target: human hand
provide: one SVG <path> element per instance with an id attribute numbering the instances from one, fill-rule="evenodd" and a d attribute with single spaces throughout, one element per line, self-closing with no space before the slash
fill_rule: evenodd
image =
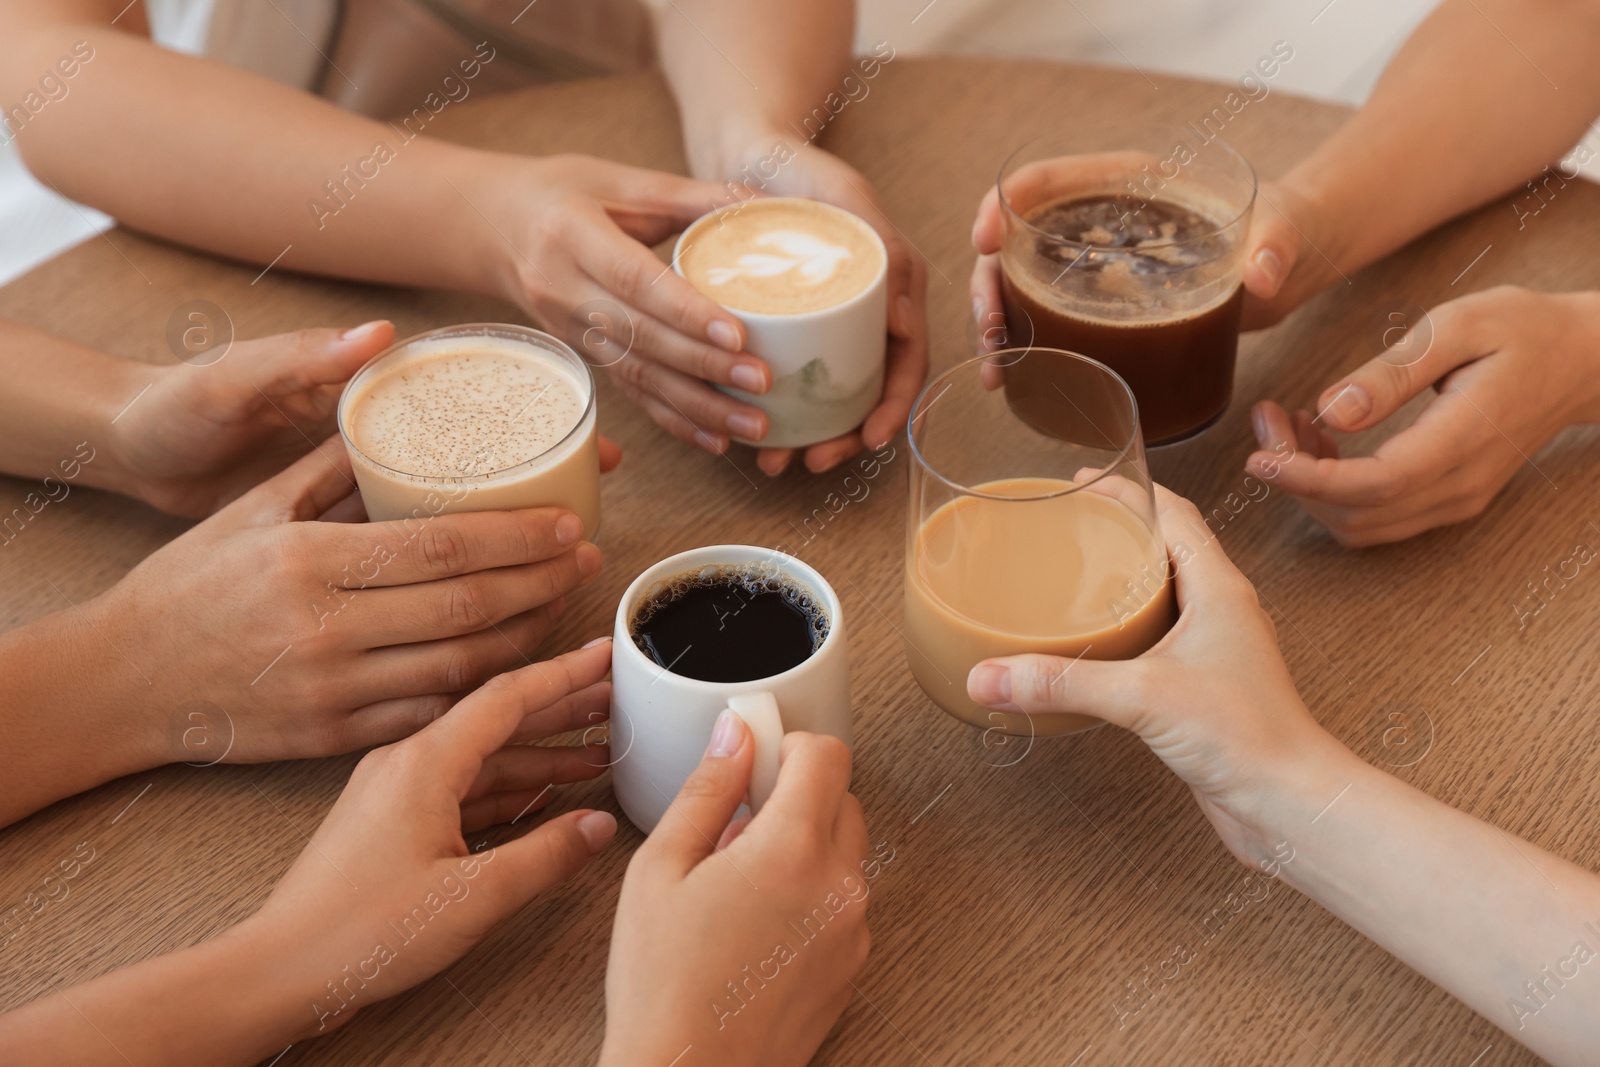
<path id="1" fill-rule="evenodd" d="M 592 726 L 608 712 L 610 643 L 603 642 L 493 678 L 416 735 L 366 754 L 308 846 L 242 930 L 268 945 L 260 978 L 289 995 L 299 1037 L 327 1033 L 349 1021 L 360 1008 L 416 985 L 460 959 L 494 926 L 546 890 L 577 872 L 613 838 L 617 824 L 611 814 L 586 809 L 563 813 L 521 836 L 482 853 L 470 852 L 464 835 L 520 818 L 547 803 L 554 785 L 593 779 L 607 766 L 606 746 L 545 746 L 522 743 Z"/>
<path id="2" fill-rule="evenodd" d="M 131 377 L 149 379 L 148 390 L 110 424 L 110 453 L 117 475 L 115 487 L 168 513 L 191 518 L 204 518 L 301 456 L 333 430 L 336 407 L 344 385 L 357 370 L 394 341 L 393 324 L 379 320 L 346 330 L 310 329 L 234 343 L 221 359 L 209 364 L 127 365 Z M 602 470 L 613 469 L 620 460 L 620 449 L 602 436 L 600 444 Z"/>
<path id="3" fill-rule="evenodd" d="M 848 789 L 850 750 L 832 737 L 793 732 L 784 738 L 780 772 L 772 797 L 753 820 L 729 825 L 748 790 L 755 744 L 743 720 L 726 710 L 719 719 L 702 763 L 629 865 L 617 911 L 606 978 L 607 1028 L 601 1064 L 667 1063 L 773 1067 L 807 1063 L 854 994 L 851 979 L 865 963 L 870 943 L 865 917 L 868 889 L 861 866 L 869 846 L 862 808 Z M 737 999 L 728 992 L 730 983 L 743 991 Z"/>
<path id="4" fill-rule="evenodd" d="M 819 148 L 805 144 L 762 189 L 769 195 L 804 197 L 830 203 L 853 213 L 873 227 L 883 240 L 888 254 L 888 333 L 883 397 L 858 430 L 805 448 L 803 462 L 808 471 L 819 473 L 835 467 L 865 447 L 878 450 L 902 429 L 928 374 L 929 347 L 926 308 L 927 274 L 924 262 L 889 219 L 868 181 L 846 162 Z M 758 466 L 769 475 L 778 475 L 792 462 L 796 449 L 763 448 L 758 455 Z"/>
<path id="5" fill-rule="evenodd" d="M 563 597 L 599 572 L 600 551 L 582 539 L 579 517 L 560 508 L 462 514 L 372 524 L 319 521 L 319 516 L 357 504 L 347 454 L 336 438 L 151 555 L 83 611 L 149 682 L 127 695 L 145 729 L 137 735 L 146 766 L 177 760 L 245 762 L 327 755 L 396 740 L 429 723 L 453 703 L 458 694 L 531 657 L 560 614 Z M 169 717 L 193 702 L 206 728 L 179 741 L 169 735 Z"/>
<path id="6" fill-rule="evenodd" d="M 1172 630 L 1150 650 L 1136 659 L 1120 662 L 1023 655 L 986 660 L 972 668 L 967 681 L 969 695 L 981 705 L 1011 712 L 1064 712 L 1094 715 L 1135 732 L 1191 789 L 1202 810 L 1234 855 L 1249 864 L 1271 857 L 1274 844 L 1259 833 L 1276 798 L 1295 786 L 1298 767 L 1356 758 L 1321 728 L 1303 703 L 1279 651 L 1273 622 L 1261 607 L 1251 583 L 1232 565 L 1192 504 L 1157 485 L 1158 519 L 1175 576 L 1180 616 Z"/>
<path id="7" fill-rule="evenodd" d="M 1340 276 L 1328 256 L 1338 254 L 1339 236 L 1326 222 L 1312 199 L 1289 184 L 1261 183 L 1243 254 L 1241 281 L 1246 293 L 1241 328 L 1251 330 L 1269 327 Z M 1027 341 L 1008 339 L 1001 297 L 1001 250 L 1005 233 L 997 188 L 991 188 L 980 202 L 971 240 L 979 255 L 968 287 L 978 331 L 978 354 L 982 354 Z"/>
<path id="8" fill-rule="evenodd" d="M 1247 460 L 1247 469 L 1291 494 L 1347 548 L 1400 540 L 1441 525 L 1463 521 L 1480 513 L 1520 467 L 1569 424 L 1600 420 L 1593 352 L 1600 334 L 1600 295 L 1592 293 L 1548 294 L 1501 286 L 1437 306 L 1390 349 L 1323 392 L 1317 403 L 1323 425 L 1351 433 L 1377 425 L 1430 385 L 1437 391 L 1414 423 L 1385 441 L 1371 457 L 1340 458 L 1337 444 L 1308 410 L 1290 415 L 1275 402 L 1262 401 L 1253 410 L 1254 431 L 1262 449 Z"/>
<path id="9" fill-rule="evenodd" d="M 707 213 L 734 200 L 734 187 L 573 155 L 516 160 L 489 185 L 489 217 L 512 218 L 503 285 L 504 292 L 611 376 L 614 383 L 666 431 L 718 455 L 728 449 L 731 434 L 754 440 L 767 434 L 765 413 L 712 388 L 709 382 L 760 394 L 771 388 L 771 372 L 762 361 L 744 351 L 745 334 L 737 319 L 662 263 L 651 248 Z"/>
<path id="10" fill-rule="evenodd" d="M 314 329 L 237 342 L 216 362 L 200 365 L 181 363 L 163 366 L 128 365 L 129 372 L 151 379 L 148 389 L 110 425 L 109 453 L 123 475 L 117 487 L 167 513 L 201 519 L 292 462 L 329 434 L 342 386 L 362 365 L 393 342 L 394 328 L 388 321 L 374 321 L 348 330 Z"/>

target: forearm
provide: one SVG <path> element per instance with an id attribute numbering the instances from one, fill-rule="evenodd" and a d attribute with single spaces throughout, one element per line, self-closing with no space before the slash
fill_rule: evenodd
<path id="1" fill-rule="evenodd" d="M 1514 189 L 1560 159 L 1574 146 L 1600 108 L 1600 67 L 1592 59 L 1600 41 L 1600 7 L 1575 0 L 1446 0 L 1415 32 L 1392 61 L 1366 105 L 1337 132 L 1286 176 L 1283 182 L 1309 198 L 1326 220 L 1323 232 L 1333 247 L 1324 249 L 1347 275 L 1444 221 Z"/>
<path id="2" fill-rule="evenodd" d="M 8 384 L 0 393 L 0 472 L 25 478 L 46 480 L 34 490 L 43 498 L 69 491 L 72 484 L 117 489 L 125 482 L 111 443 L 117 417 L 155 377 L 159 368 L 106 354 L 0 318 L 0 379 Z"/>
<path id="3" fill-rule="evenodd" d="M 806 140 L 801 123 L 839 87 L 849 63 L 855 18 L 853 0 L 812 0 L 806 3 L 775 3 L 764 0 L 674 0 L 659 13 L 661 62 L 679 104 L 690 166 L 695 177 L 714 179 L 733 177 L 782 138 L 797 150 Z"/>
<path id="4" fill-rule="evenodd" d="M 1264 852 L 1283 842 L 1293 857 L 1280 865 L 1278 875 L 1495 1023 L 1518 1040 L 1557 1064 L 1588 1063 L 1600 1038 L 1600 877 L 1436 800 L 1365 763 L 1329 740 L 1324 749 L 1287 773 L 1261 816 L 1258 841 Z M 1580 942 L 1597 958 L 1584 966 L 1573 957 Z"/>
<path id="5" fill-rule="evenodd" d="M 211 61 L 175 53 L 108 26 L 85 22 L 25 20 L 19 20 L 0 47 L 0 101 L 22 100 L 38 76 L 82 40 L 94 54 L 68 82 L 68 95 L 38 111 L 15 136 L 29 170 L 66 195 L 110 213 L 126 225 L 209 251 L 258 263 L 365 280 L 502 293 L 513 254 L 478 212 L 496 215 L 487 202 L 499 171 L 517 168 L 516 159 L 416 136 L 432 114 L 418 101 L 421 117 L 394 126 L 354 115 L 300 91 Z"/>
<path id="6" fill-rule="evenodd" d="M 217 1067 L 265 1062 L 306 1031 L 273 957 L 282 949 L 250 927 L 254 919 L 209 941 L 125 968 L 68 989 L 59 989 L 0 1018 L 0 1043 L 11 1062 L 83 1067 L 94 1065 L 164 1064 L 176 1067 Z M 301 1005 L 299 1013 L 309 1020 L 312 1014 Z"/>
<path id="7" fill-rule="evenodd" d="M 162 764 L 173 758 L 163 747 L 167 740 L 160 725 L 150 722 L 153 665 L 136 666 L 108 643 L 103 624 L 92 621 L 99 608 L 92 602 L 44 618 L 0 635 L 0 734 L 8 739 L 0 751 L 0 826 L 7 825 L 54 802 L 125 775 Z M 183 709 L 172 708 L 174 725 Z M 183 731 L 175 724 L 173 744 Z"/>

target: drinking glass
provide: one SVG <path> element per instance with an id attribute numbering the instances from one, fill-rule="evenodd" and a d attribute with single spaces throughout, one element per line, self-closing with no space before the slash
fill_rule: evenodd
<path id="1" fill-rule="evenodd" d="M 1165 547 L 1156 525 L 1154 501 L 1133 393 L 1115 371 L 1085 356 L 1056 349 L 1028 348 L 969 359 L 934 379 L 918 397 L 907 427 L 915 461 L 910 471 L 903 636 L 909 665 L 920 686 L 941 709 L 968 723 L 1007 734 L 1047 737 L 1102 725 L 1098 718 L 1070 713 L 1027 714 L 986 709 L 966 696 L 967 673 L 982 659 L 1024 653 L 1103 659 L 1133 658 L 1155 644 L 1177 619 Z M 1000 372 L 1025 367 L 1052 382 L 1062 409 L 1046 431 L 1018 414 L 999 387 Z"/>
<path id="2" fill-rule="evenodd" d="M 1085 125 L 1028 140 L 1003 163 L 997 183 L 1003 231 L 1002 289 L 1007 345 L 1062 347 L 1100 360 L 1126 379 L 1137 400 L 1147 444 L 1173 444 L 1201 432 L 1220 418 L 1230 401 L 1242 303 L 1241 271 L 1256 189 L 1255 173 L 1249 163 L 1205 126 Z M 1007 389 L 1049 392 L 1020 366 L 1006 375 Z"/>

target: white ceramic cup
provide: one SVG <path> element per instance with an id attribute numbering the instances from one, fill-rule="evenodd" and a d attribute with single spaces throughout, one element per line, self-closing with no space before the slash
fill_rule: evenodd
<path id="1" fill-rule="evenodd" d="M 620 805 L 635 826 L 647 833 L 657 824 L 705 753 L 717 717 L 730 707 L 750 725 L 756 748 L 749 798 L 750 809 L 756 812 L 770 795 L 777 779 L 779 750 L 785 731 L 804 731 L 829 734 L 852 745 L 852 728 L 845 627 L 838 595 L 812 567 L 774 550 L 749 546 L 723 545 L 696 549 L 669 557 L 642 573 L 624 593 L 616 613 L 613 651 L 611 721 L 612 783 Z M 828 615 L 829 630 L 820 647 L 804 662 L 769 678 L 736 683 L 703 681 L 668 672 L 641 650 L 631 637 L 630 622 L 637 606 L 675 577 L 707 567 L 732 564 L 768 567 L 813 591 Z"/>
<path id="2" fill-rule="evenodd" d="M 746 327 L 746 350 L 768 363 L 773 379 L 768 393 L 759 395 L 720 385 L 716 388 L 767 413 L 769 432 L 760 442 L 734 440 L 763 447 L 804 447 L 854 431 L 881 400 L 886 356 L 887 314 L 887 252 L 879 235 L 867 223 L 841 208 L 807 200 L 808 206 L 839 214 L 859 227 L 864 238 L 878 246 L 883 263 L 871 285 L 847 301 L 821 310 L 790 314 L 771 314 L 725 308 Z M 678 237 L 673 254 L 674 269 L 681 275 L 681 254 L 699 228 L 716 225 L 720 217 L 741 210 L 737 202 L 701 217 Z M 762 198 L 763 204 L 782 198 Z"/>

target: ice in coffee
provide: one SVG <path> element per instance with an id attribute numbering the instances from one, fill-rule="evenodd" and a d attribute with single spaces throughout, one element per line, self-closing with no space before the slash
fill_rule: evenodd
<path id="1" fill-rule="evenodd" d="M 1093 717 L 1068 713 L 1018 714 L 982 708 L 967 696 L 967 673 L 984 658 L 1030 653 L 1097 659 L 1131 659 L 1157 643 L 1177 619 L 1165 547 L 1155 527 L 1152 495 L 1132 396 L 1124 382 L 1104 366 L 1072 353 L 1037 349 L 1003 353 L 997 359 L 1050 377 L 1063 388 L 1072 419 L 1055 419 L 1047 429 L 1016 415 L 1001 392 L 985 388 L 982 358 L 960 365 L 931 383 L 913 410 L 910 430 L 917 463 L 911 471 L 912 498 L 905 565 L 904 638 L 908 665 L 922 689 L 945 711 L 979 727 L 1028 736 L 1068 733 L 1100 724 Z"/>
<path id="2" fill-rule="evenodd" d="M 545 333 L 512 325 L 476 324 L 439 329 L 399 343 L 369 362 L 346 386 L 339 408 L 339 422 L 369 518 L 376 521 L 467 511 L 501 510 L 558 505 L 577 512 L 590 539 L 599 530 L 599 468 L 593 380 L 587 365 L 565 344 Z"/>
<path id="3" fill-rule="evenodd" d="M 1239 274 L 1256 186 L 1249 163 L 1215 138 L 1191 147 L 1180 134 L 1120 126 L 1106 132 L 1092 127 L 1031 142 L 1008 159 L 999 184 L 1004 237 L 1001 286 L 1008 346 L 1058 348 L 1083 353 L 1108 365 L 1128 382 L 1137 400 L 1146 443 L 1167 444 L 1192 436 L 1219 420 L 1230 402 L 1243 293 Z M 1063 405 L 1055 383 L 1037 376 L 1038 364 L 1005 372 L 1006 393 L 1018 411 L 1043 420 Z M 1135 146 L 1103 151 L 1104 141 Z"/>

